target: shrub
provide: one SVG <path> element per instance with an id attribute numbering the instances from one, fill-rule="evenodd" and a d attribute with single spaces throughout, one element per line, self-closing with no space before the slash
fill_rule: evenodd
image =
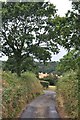
<path id="1" fill-rule="evenodd" d="M 77 118 L 78 116 L 78 80 L 77 73 L 73 71 L 70 71 L 68 72 L 63 75 L 63 77 L 62 77 L 58 80 L 57 87 L 57 99 L 56 97 L 58 105 L 60 108 L 62 103 L 63 104 L 63 108 L 65 111 L 65 112 L 69 118 Z M 60 100 L 61 99 L 63 100 Z"/>
<path id="2" fill-rule="evenodd" d="M 2 105 L 3 103 L 2 112 L 3 118 L 13 118 L 18 117 L 18 116 L 22 110 L 26 105 L 26 104 L 30 102 L 33 98 L 42 93 L 42 87 L 39 80 L 38 80 L 34 74 L 30 72 L 29 74 L 29 72 L 22 74 L 23 75 L 19 78 L 15 75 L 17 74 L 12 74 L 9 72 L 3 72 L 2 76 L 3 82 L 3 89 L 2 100 L 3 98 Z"/>
<path id="3" fill-rule="evenodd" d="M 48 81 L 50 85 L 56 85 L 57 80 L 57 76 L 55 75 L 50 75 L 47 77 L 43 78 L 44 81 Z"/>
<path id="4" fill-rule="evenodd" d="M 44 88 L 48 88 L 49 86 L 49 82 L 47 81 L 40 81 L 40 82 Z"/>

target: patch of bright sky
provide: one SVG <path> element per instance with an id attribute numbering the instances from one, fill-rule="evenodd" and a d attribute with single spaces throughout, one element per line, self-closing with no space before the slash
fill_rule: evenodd
<path id="1" fill-rule="evenodd" d="M 44 1 L 49 1 L 55 5 L 58 10 L 57 14 L 58 12 L 58 15 L 63 16 L 65 16 L 65 12 L 66 14 L 69 9 L 70 11 L 72 7 L 71 4 L 71 0 L 46 0 Z"/>
<path id="2" fill-rule="evenodd" d="M 60 52 L 59 53 L 54 55 L 53 53 L 52 56 L 51 61 L 59 61 L 62 57 L 63 59 L 63 56 L 67 54 L 67 50 L 66 50 L 62 47 L 60 47 Z"/>
<path id="3" fill-rule="evenodd" d="M 66 14 L 69 9 L 70 11 L 72 7 L 71 6 L 71 1 L 67 0 L 45 0 L 45 2 L 49 1 L 55 5 L 58 10 L 57 14 L 61 16 L 65 16 L 65 12 Z M 60 51 L 59 54 L 56 55 L 52 54 L 52 61 L 59 61 L 66 53 L 67 55 L 67 52 L 64 48 L 60 47 Z M 5 56 L 4 55 L 1 59 L 0 57 L 0 60 L 6 60 L 9 58 Z M 5 1 L 6 0 L 4 0 L 4 1 Z"/>

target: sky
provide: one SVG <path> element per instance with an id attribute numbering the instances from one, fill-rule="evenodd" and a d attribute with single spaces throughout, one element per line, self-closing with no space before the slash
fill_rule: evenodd
<path id="1" fill-rule="evenodd" d="M 49 1 L 55 5 L 58 10 L 57 14 L 58 12 L 58 15 L 63 16 L 65 16 L 65 12 L 66 14 L 68 10 L 71 10 L 71 1 L 67 0 L 45 0 L 45 2 Z M 52 59 L 50 60 L 55 61 L 59 61 L 66 53 L 67 55 L 67 51 L 63 48 L 61 46 L 59 54 L 56 55 L 52 54 Z M 4 56 L 1 58 L 0 59 L 1 60 L 3 60 L 4 61 L 8 59 L 8 57 Z"/>
<path id="2" fill-rule="evenodd" d="M 69 9 L 70 11 L 72 7 L 71 6 L 71 0 L 49 0 L 49 1 L 55 5 L 58 10 L 58 14 L 61 16 L 64 16 L 65 14 L 65 12 L 66 14 Z M 48 0 L 44 0 L 47 1 L 48 1 Z"/>

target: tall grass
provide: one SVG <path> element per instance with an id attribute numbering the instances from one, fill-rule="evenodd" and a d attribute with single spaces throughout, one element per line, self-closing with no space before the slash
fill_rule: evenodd
<path id="1" fill-rule="evenodd" d="M 19 79 L 16 74 L 12 74 L 9 72 L 4 72 L 2 73 L 3 85 L 3 91 L 2 98 L 3 100 L 2 105 L 3 103 L 2 112 L 3 118 L 14 118 L 18 117 L 18 116 L 24 107 L 34 98 L 42 93 L 42 87 L 39 81 L 33 73 L 29 72 L 22 74 L 22 75 Z"/>
<path id="2" fill-rule="evenodd" d="M 57 96 L 56 100 L 57 98 L 58 107 L 62 108 L 60 109 L 64 109 L 64 110 L 66 114 L 65 113 L 66 116 L 64 117 L 73 118 L 78 118 L 78 80 L 77 73 L 73 71 L 70 71 L 66 73 L 62 76 L 64 77 L 62 77 L 58 80 L 57 87 Z"/>

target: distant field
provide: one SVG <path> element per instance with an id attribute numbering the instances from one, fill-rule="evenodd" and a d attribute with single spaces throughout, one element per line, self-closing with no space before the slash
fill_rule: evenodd
<path id="1" fill-rule="evenodd" d="M 48 90 L 52 90 L 55 91 L 56 90 L 56 86 L 49 86 Z"/>

